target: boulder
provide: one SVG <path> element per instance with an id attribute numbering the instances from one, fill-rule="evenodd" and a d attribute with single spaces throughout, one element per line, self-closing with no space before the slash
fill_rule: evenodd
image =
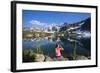
<path id="1" fill-rule="evenodd" d="M 51 57 L 47 56 L 45 56 L 45 60 L 43 61 L 53 61 Z"/>
<path id="2" fill-rule="evenodd" d="M 64 58 L 63 56 L 59 56 L 61 57 L 53 58 L 54 61 L 63 61 L 68 60 L 68 58 Z"/>
<path id="3" fill-rule="evenodd" d="M 78 56 L 77 55 L 76 60 L 88 60 L 88 58 L 84 56 Z"/>
<path id="4" fill-rule="evenodd" d="M 42 54 L 36 54 L 34 61 L 39 62 L 43 62 L 45 58 L 46 57 Z"/>

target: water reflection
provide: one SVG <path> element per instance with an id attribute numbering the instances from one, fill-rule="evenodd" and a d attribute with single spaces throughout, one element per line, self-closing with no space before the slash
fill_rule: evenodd
<path id="1" fill-rule="evenodd" d="M 57 43 L 61 44 L 64 49 L 64 51 L 62 53 L 64 57 L 74 55 L 75 57 L 76 53 L 78 55 L 90 56 L 91 55 L 90 50 L 91 50 L 90 47 L 91 49 L 90 44 L 90 37 L 88 37 L 89 33 L 88 36 L 86 32 L 86 34 L 84 33 L 86 36 L 78 38 L 80 37 L 78 36 L 82 36 L 83 35 L 79 35 L 73 38 L 73 36 L 69 36 L 63 37 L 64 36 L 59 37 L 61 36 L 55 37 L 50 36 L 48 37 L 41 37 L 30 39 L 23 39 L 23 49 L 33 49 L 34 50 L 37 46 L 41 47 L 44 52 L 45 55 L 54 56 L 54 51 L 56 43 Z M 86 38 L 87 37 L 89 38 Z"/>

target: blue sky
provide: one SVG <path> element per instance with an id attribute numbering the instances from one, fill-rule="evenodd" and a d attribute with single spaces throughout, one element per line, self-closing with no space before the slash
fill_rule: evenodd
<path id="1" fill-rule="evenodd" d="M 28 10 L 23 10 L 22 15 L 23 28 L 24 27 L 30 27 L 36 25 L 41 25 L 45 26 L 46 25 L 47 26 L 53 24 L 58 24 L 59 25 L 65 23 L 63 22 L 72 23 L 78 22 L 87 18 L 91 16 L 91 14 L 89 13 L 83 13 L 69 12 L 60 12 L 46 11 L 42 11 Z"/>

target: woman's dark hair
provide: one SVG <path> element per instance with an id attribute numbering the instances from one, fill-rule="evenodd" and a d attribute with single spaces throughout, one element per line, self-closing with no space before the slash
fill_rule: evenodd
<path id="1" fill-rule="evenodd" d="M 61 45 L 57 43 L 55 47 L 58 47 L 58 44 L 61 49 Z"/>

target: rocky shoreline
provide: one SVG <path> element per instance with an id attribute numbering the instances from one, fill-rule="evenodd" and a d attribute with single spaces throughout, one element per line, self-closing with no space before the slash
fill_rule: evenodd
<path id="1" fill-rule="evenodd" d="M 51 61 L 67 61 L 71 59 L 67 58 L 66 58 L 62 56 L 58 57 L 54 57 L 52 58 L 48 56 L 43 56 L 42 54 L 41 58 L 39 58 L 37 59 L 39 60 L 35 59 L 39 62 L 43 61 L 41 62 L 46 61 L 44 62 Z M 90 59 L 84 56 L 76 56 L 76 58 L 74 59 L 71 60 L 88 60 Z"/>
<path id="2" fill-rule="evenodd" d="M 32 57 L 28 59 L 32 59 L 30 60 L 29 61 L 30 62 L 42 62 L 55 61 L 62 61 L 75 60 L 89 60 L 91 58 L 85 57 L 87 56 L 79 55 L 75 57 L 77 58 L 73 59 L 73 57 L 66 57 L 66 58 L 62 56 L 58 57 L 51 57 L 46 55 L 40 54 L 36 54 L 36 53 L 30 56 Z M 28 61 L 27 59 L 26 61 L 23 62 L 28 62 Z M 28 56 L 27 55 L 27 57 L 28 57 Z"/>

